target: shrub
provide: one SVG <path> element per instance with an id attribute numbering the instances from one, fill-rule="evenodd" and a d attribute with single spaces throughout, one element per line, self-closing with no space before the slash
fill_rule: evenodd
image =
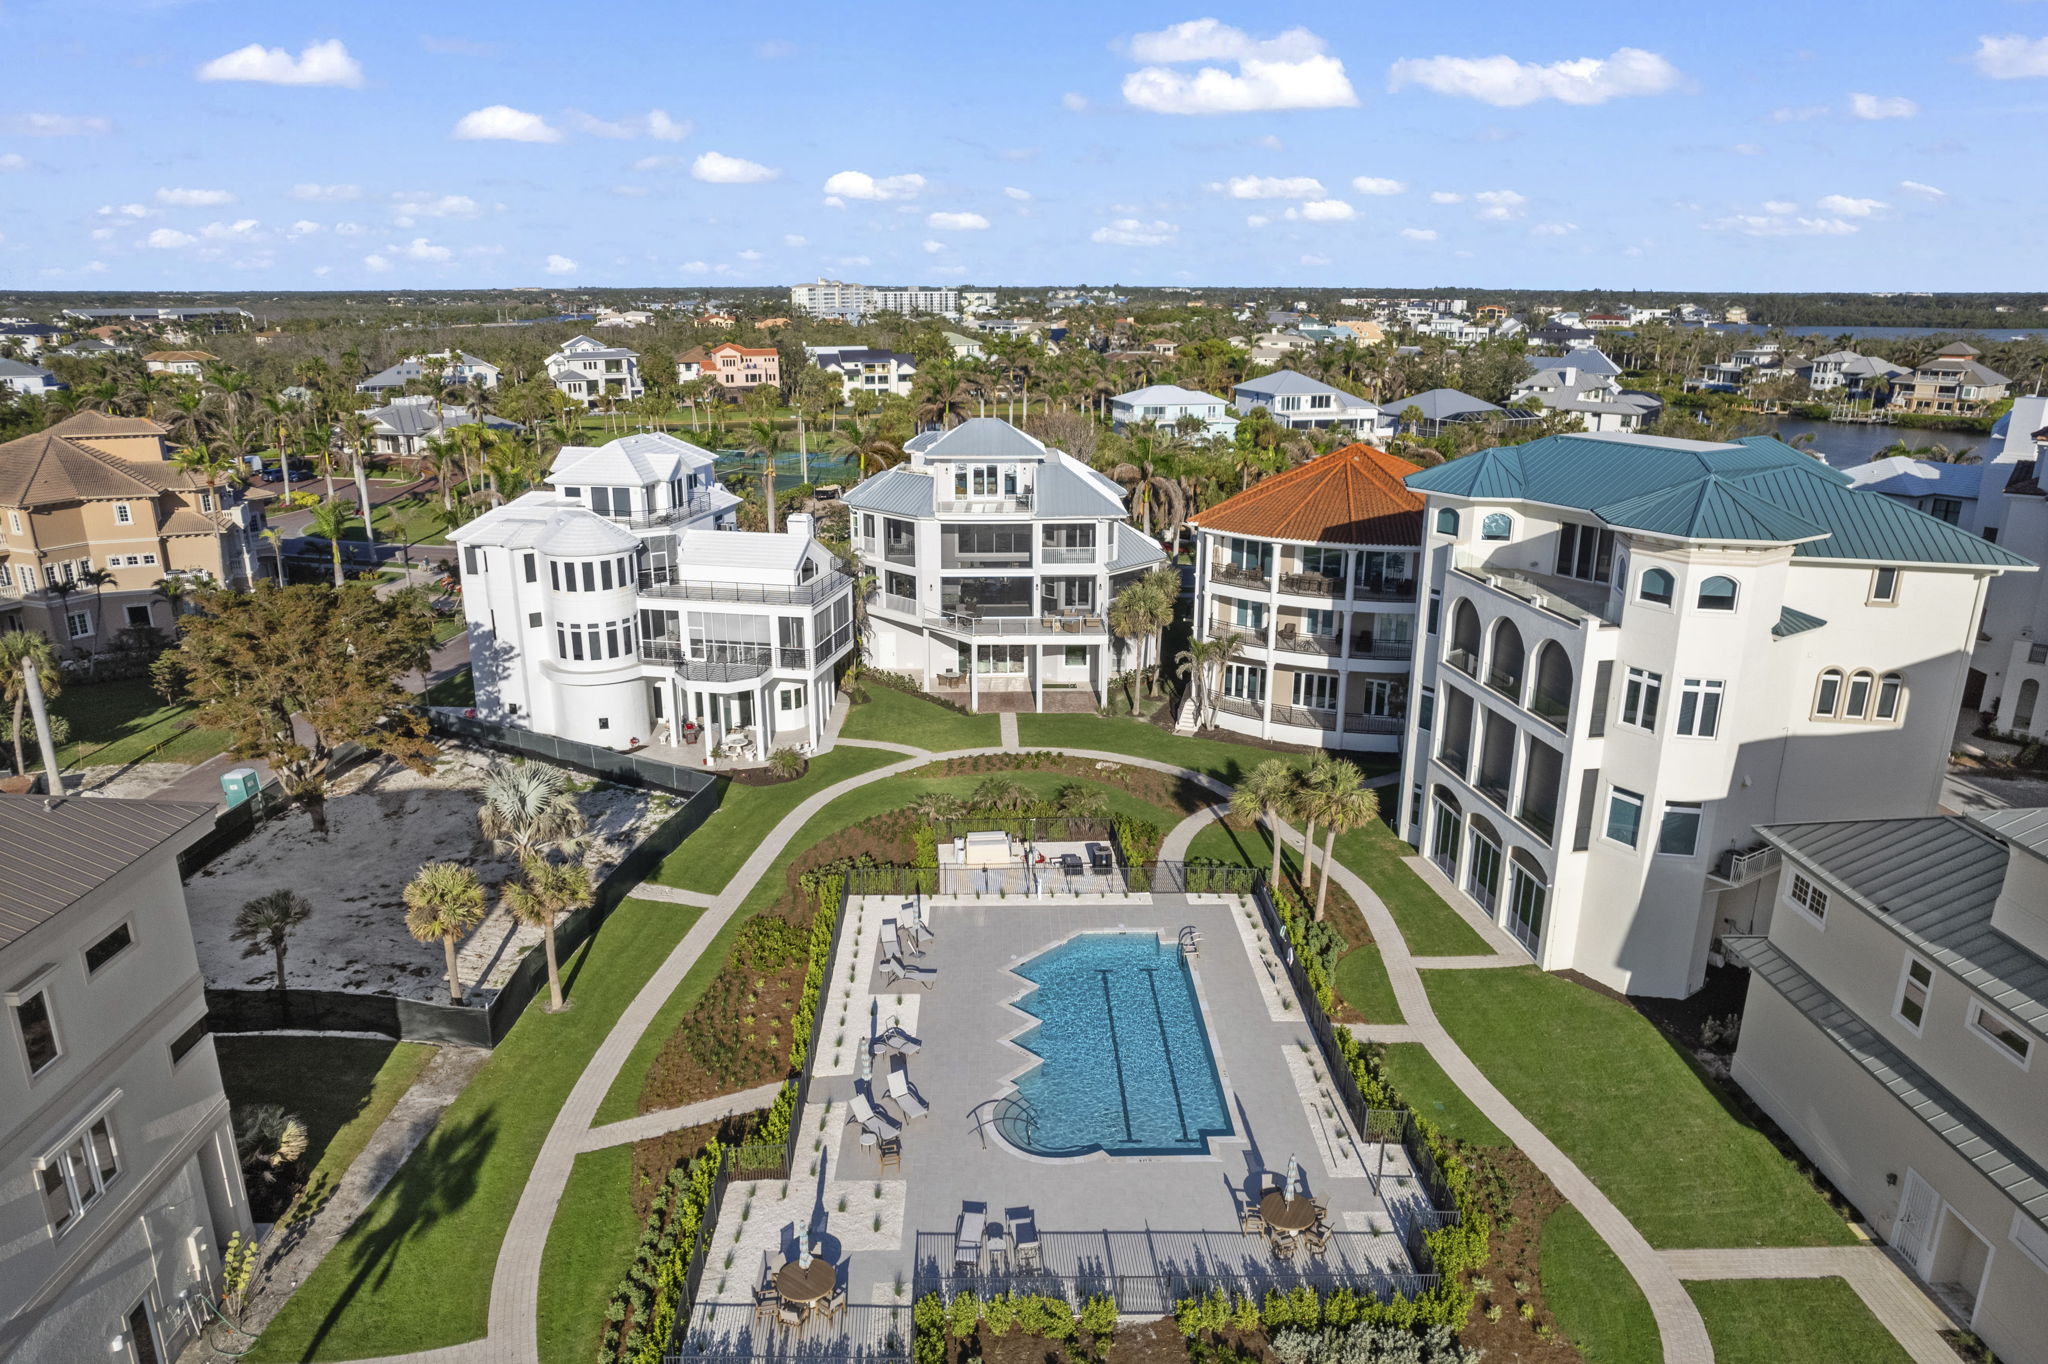
<path id="1" fill-rule="evenodd" d="M 1437 1325 L 1420 1332 L 1397 1326 L 1362 1324 L 1344 1329 L 1328 1328 L 1318 1331 L 1288 1328 L 1275 1333 L 1271 1340 L 1272 1353 L 1278 1364 L 1479 1364 L 1482 1352 L 1459 1344 L 1449 1326 Z"/>
<path id="2" fill-rule="evenodd" d="M 1082 1308 L 1080 1316 L 1080 1325 L 1094 1340 L 1099 1347 L 1107 1343 L 1115 1331 L 1118 1319 L 1118 1309 L 1115 1299 L 1108 1294 L 1098 1293 L 1089 1296 Z"/>
<path id="3" fill-rule="evenodd" d="M 955 1339 L 966 1339 L 974 1335 L 979 1321 L 981 1306 L 979 1298 L 973 1292 L 964 1292 L 955 1295 L 947 1308 L 947 1331 Z"/>
<path id="4" fill-rule="evenodd" d="M 780 747 L 772 753 L 769 760 L 769 767 L 777 776 L 786 779 L 792 779 L 798 776 L 805 770 L 806 761 L 802 754 L 792 747 Z"/>
<path id="5" fill-rule="evenodd" d="M 946 1307 L 938 1292 L 929 1292 L 915 1301 L 912 1312 L 914 1346 L 913 1353 L 915 1364 L 943 1364 L 946 1352 Z"/>

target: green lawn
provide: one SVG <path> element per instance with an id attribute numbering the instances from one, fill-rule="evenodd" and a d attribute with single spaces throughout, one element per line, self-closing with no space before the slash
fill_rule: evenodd
<path id="1" fill-rule="evenodd" d="M 1298 765 L 1306 765 L 1309 754 L 1279 753 L 1247 745 L 1179 736 L 1140 720 L 1096 715 L 1023 713 L 1018 716 L 1019 741 L 1023 746 L 1075 750 L 1106 750 L 1173 764 L 1202 772 L 1233 785 L 1259 763 L 1276 756 Z M 1364 758 L 1356 758 L 1369 774 L 1385 767 L 1367 767 Z"/>
<path id="2" fill-rule="evenodd" d="M 529 1008 L 421 1146 L 278 1315 L 248 1357 L 252 1364 L 268 1361 L 343 1360 L 429 1349 L 479 1338 L 487 1330 L 490 1282 L 507 1224 L 558 1109 L 627 1004 L 695 922 L 698 910 L 628 899 L 564 966 L 564 982 L 575 1006 L 559 1015 Z"/>
<path id="3" fill-rule="evenodd" d="M 813 760 L 803 778 L 766 786 L 752 786 L 726 781 L 717 810 L 665 860 L 655 880 L 678 889 L 717 894 L 783 817 L 812 795 L 850 777 L 903 760 L 902 756 L 880 750 L 851 747 L 837 747 Z M 907 796 L 884 807 L 889 809 L 908 802 Z"/>
<path id="4" fill-rule="evenodd" d="M 1338 860 L 1366 881 L 1384 902 L 1395 921 L 1411 954 L 1421 956 L 1490 954 L 1486 941 L 1401 860 L 1414 852 L 1383 823 L 1377 821 L 1339 836 L 1336 845 Z"/>
<path id="5" fill-rule="evenodd" d="M 1888 1364 L 1909 1364 L 1911 1357 L 1891 1336 L 1842 1278 L 1690 1281 L 1685 1285 L 1705 1319 L 1718 1364 Z"/>
<path id="6" fill-rule="evenodd" d="M 439 518 L 441 507 L 437 496 L 414 493 L 379 504 L 372 509 L 372 527 L 379 542 L 418 543 L 433 545 L 444 543 L 446 533 Z"/>
<path id="7" fill-rule="evenodd" d="M 624 1144 L 578 1155 L 543 1251 L 541 1282 L 547 1287 L 538 1294 L 536 1334 L 541 1364 L 588 1364 L 596 1358 L 609 1298 L 629 1266 L 642 1229 L 629 1193 L 633 1156 L 632 1144 Z"/>
<path id="8" fill-rule="evenodd" d="M 316 1211 L 396 1103 L 435 1054 L 433 1046 L 353 1038 L 292 1036 L 258 1037 L 215 1034 L 215 1044 L 225 1091 L 232 1104 L 275 1103 L 305 1122 L 308 1133 L 304 1190 L 293 1218 Z"/>
<path id="9" fill-rule="evenodd" d="M 225 751 L 230 738 L 225 731 L 200 728 L 182 729 L 197 708 L 191 704 L 166 702 L 145 677 L 67 686 L 50 704 L 54 713 L 69 721 L 70 737 L 57 754 L 61 768 L 69 769 L 85 765 L 118 765 L 140 760 L 194 764 Z M 149 752 L 163 743 L 161 751 Z"/>
<path id="10" fill-rule="evenodd" d="M 1661 1357 L 1661 1340 L 1651 1309 L 1629 1272 L 1576 1208 L 1566 1205 L 1553 1212 L 1544 1225 L 1538 1254 L 1544 1299 L 1566 1338 L 1579 1349 L 1587 1364 L 1633 1364 Z M 1796 1354 L 1773 1358 L 1805 1358 Z"/>
<path id="11" fill-rule="evenodd" d="M 1512 1143 L 1450 1079 L 1422 1043 L 1396 1043 L 1383 1046 L 1384 1065 L 1389 1078 L 1410 1109 L 1431 1119 L 1447 1135 L 1462 1142 L 1505 1148 Z"/>
<path id="12" fill-rule="evenodd" d="M 1515 1106 L 1563 1149 L 1656 1247 L 1854 1245 L 1849 1229 L 1798 1171 L 1761 1133 L 1734 1114 L 1650 1024 L 1624 1003 L 1531 968 L 1425 972 L 1424 979 L 1437 1016 L 1461 1047 Z"/>
<path id="13" fill-rule="evenodd" d="M 430 705 L 465 707 L 473 705 L 475 700 L 473 679 L 469 664 L 465 663 L 448 676 L 430 685 L 423 695 L 423 700 Z"/>
<path id="14" fill-rule="evenodd" d="M 1338 995 L 1372 1023 L 1397 1024 L 1404 1021 L 1377 943 L 1365 943 L 1349 951 L 1338 961 L 1333 984 Z"/>
<path id="15" fill-rule="evenodd" d="M 938 752 L 1000 745 L 999 716 L 993 714 L 963 715 L 924 698 L 879 683 L 868 686 L 869 702 L 851 707 L 841 732 L 843 737 L 908 744 Z"/>

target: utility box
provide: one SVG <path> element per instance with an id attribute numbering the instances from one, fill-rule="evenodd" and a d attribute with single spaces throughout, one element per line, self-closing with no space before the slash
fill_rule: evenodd
<path id="1" fill-rule="evenodd" d="M 259 776 L 253 768 L 239 767 L 224 773 L 220 779 L 226 804 L 230 809 L 255 799 L 260 786 Z"/>

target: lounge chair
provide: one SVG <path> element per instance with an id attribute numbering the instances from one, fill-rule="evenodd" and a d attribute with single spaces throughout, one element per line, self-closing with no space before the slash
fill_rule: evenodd
<path id="1" fill-rule="evenodd" d="M 872 1042 L 871 1050 L 878 1053 L 884 1049 L 904 1054 L 913 1054 L 921 1050 L 921 1040 L 912 1036 L 899 1026 L 891 1026 Z"/>
<path id="2" fill-rule="evenodd" d="M 987 1203 L 965 1202 L 956 1229 L 955 1267 L 975 1270 L 979 1267 L 987 1223 Z"/>
<path id="3" fill-rule="evenodd" d="M 850 1120 L 876 1135 L 878 1139 L 896 1135 L 901 1131 L 901 1124 L 886 1113 L 875 1108 L 866 1093 L 856 1088 L 849 1101 Z"/>
<path id="4" fill-rule="evenodd" d="M 932 929 L 919 918 L 915 901 L 907 901 L 903 904 L 899 921 L 900 931 L 909 935 L 921 951 L 925 941 L 933 936 Z"/>
<path id="5" fill-rule="evenodd" d="M 1035 1223 L 1035 1213 L 1028 1207 L 1006 1209 L 1006 1220 L 1009 1226 L 1013 1257 L 1018 1268 L 1043 1270 L 1042 1246 Z"/>
<path id="6" fill-rule="evenodd" d="M 886 1094 L 903 1112 L 907 1118 L 918 1118 L 929 1115 L 929 1104 L 911 1090 L 907 1075 L 907 1066 L 903 1057 L 894 1055 L 890 1060 Z"/>
<path id="7" fill-rule="evenodd" d="M 893 955 L 899 959 L 921 956 L 923 952 L 906 932 L 898 920 L 891 918 L 882 920 L 880 943 L 883 956 Z"/>
<path id="8" fill-rule="evenodd" d="M 915 983 L 929 990 L 936 981 L 938 973 L 936 969 L 911 965 L 892 954 L 883 956 L 881 967 L 886 982 L 894 983 Z"/>

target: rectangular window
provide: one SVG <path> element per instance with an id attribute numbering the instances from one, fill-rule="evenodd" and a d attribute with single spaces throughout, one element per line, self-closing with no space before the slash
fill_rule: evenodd
<path id="1" fill-rule="evenodd" d="M 67 613 L 65 618 L 67 631 L 70 638 L 77 639 L 92 635 L 92 620 L 89 613 L 81 611 Z"/>
<path id="2" fill-rule="evenodd" d="M 2030 1058 L 2031 1042 L 2010 1020 L 1980 1002 L 1973 1002 L 1970 1015 L 1971 1029 L 2016 1062 L 2024 1067 Z"/>
<path id="3" fill-rule="evenodd" d="M 1560 527 L 1558 546 L 1554 567 L 1557 575 L 1604 583 L 1611 582 L 1615 544 L 1614 533 L 1611 529 L 1567 523 Z"/>
<path id="4" fill-rule="evenodd" d="M 87 948 L 84 957 L 88 975 L 95 973 L 123 952 L 132 942 L 132 931 L 127 923 L 120 925 Z"/>
<path id="5" fill-rule="evenodd" d="M 1657 851 L 1661 854 L 1690 857 L 1696 853 L 1703 806 L 1695 803 L 1666 803 L 1660 825 Z"/>
<path id="6" fill-rule="evenodd" d="M 1648 730 L 1655 730 L 1661 692 L 1661 674 L 1632 667 L 1627 670 L 1622 717 L 1624 723 Z"/>
<path id="7" fill-rule="evenodd" d="M 1608 838 L 1632 848 L 1637 846 L 1643 811 L 1643 799 L 1640 795 L 1618 787 L 1610 787 L 1606 834 Z"/>
<path id="8" fill-rule="evenodd" d="M 1684 678 L 1676 732 L 1682 736 L 1701 737 L 1715 737 L 1718 729 L 1718 718 L 1722 703 L 1724 684 L 1719 680 Z"/>
<path id="9" fill-rule="evenodd" d="M 1803 876 L 1795 873 L 1790 890 L 1790 900 L 1817 922 L 1824 922 L 1828 905 L 1828 893 Z"/>
<path id="10" fill-rule="evenodd" d="M 23 997 L 13 1003 L 16 1024 L 25 1050 L 31 1075 L 40 1073 L 58 1058 L 61 1053 L 46 990 L 39 990 Z"/>
<path id="11" fill-rule="evenodd" d="M 1065 646 L 1064 664 L 1068 669 L 1086 667 L 1088 660 L 1088 649 L 1084 646 Z"/>
<path id="12" fill-rule="evenodd" d="M 595 568 L 594 563 L 586 561 L 581 566 L 581 581 L 582 591 L 593 592 L 597 590 Z"/>
<path id="13" fill-rule="evenodd" d="M 584 638 L 581 629 L 572 629 L 569 633 L 569 642 L 571 650 L 570 658 L 574 661 L 583 661 L 585 657 L 584 650 Z"/>
<path id="14" fill-rule="evenodd" d="M 174 1066 L 180 1062 L 209 1032 L 207 1016 L 203 1013 L 169 1043 L 170 1058 Z"/>
<path id="15" fill-rule="evenodd" d="M 474 575 L 480 571 L 480 558 L 478 550 L 473 546 L 466 544 L 463 548 L 463 569 L 466 574 Z"/>
<path id="16" fill-rule="evenodd" d="M 1917 1035 L 1922 1029 L 1933 977 L 1930 965 L 1919 959 L 1908 956 L 1903 967 L 1898 999 L 1895 1005 L 1895 1015 Z"/>
<path id="17" fill-rule="evenodd" d="M 132 524 L 133 519 L 131 509 L 127 502 L 115 503 L 114 511 L 117 524 L 124 525 Z"/>
<path id="18" fill-rule="evenodd" d="M 550 567 L 551 588 L 558 591 L 562 589 L 562 584 L 559 563 L 551 560 Z"/>
<path id="19" fill-rule="evenodd" d="M 526 582 L 532 583 L 537 581 L 537 560 L 535 555 L 529 552 L 522 555 L 523 575 Z"/>
<path id="20" fill-rule="evenodd" d="M 1417 710 L 1417 729 L 1421 732 L 1429 732 L 1433 725 L 1435 709 L 1435 695 L 1432 689 L 1421 689 Z"/>
<path id="21" fill-rule="evenodd" d="M 1881 567 L 1874 570 L 1870 598 L 1872 604 L 1892 604 L 1897 601 L 1900 571 L 1897 567 Z"/>
<path id="22" fill-rule="evenodd" d="M 609 590 L 613 587 L 613 562 L 608 559 L 599 562 L 599 584 L 602 589 Z"/>

